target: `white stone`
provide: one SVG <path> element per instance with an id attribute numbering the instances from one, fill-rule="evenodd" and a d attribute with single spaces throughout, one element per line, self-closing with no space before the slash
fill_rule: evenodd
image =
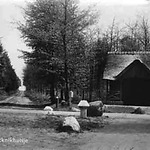
<path id="1" fill-rule="evenodd" d="M 78 122 L 75 117 L 66 117 L 63 123 L 63 127 L 65 126 L 69 126 L 74 130 L 72 131 L 76 131 L 79 132 L 80 130 L 80 126 Z"/>
<path id="2" fill-rule="evenodd" d="M 72 107 L 71 110 L 75 112 L 80 112 L 80 110 L 74 107 Z"/>
<path id="3" fill-rule="evenodd" d="M 49 106 L 47 106 L 43 109 L 46 111 L 53 111 L 53 108 Z"/>
<path id="4" fill-rule="evenodd" d="M 69 93 L 69 97 L 73 98 L 73 91 L 70 91 Z"/>
<path id="5" fill-rule="evenodd" d="M 19 87 L 19 91 L 24 91 L 22 92 L 26 91 L 26 87 L 23 85 Z"/>

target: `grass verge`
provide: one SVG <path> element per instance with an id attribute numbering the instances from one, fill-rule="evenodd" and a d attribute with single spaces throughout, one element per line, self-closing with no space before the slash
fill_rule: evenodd
<path id="1" fill-rule="evenodd" d="M 0 113 L 0 127 L 4 127 L 21 128 L 30 128 L 35 129 L 33 128 L 46 129 L 57 129 L 60 124 L 64 119 L 64 116 L 46 115 L 38 114 L 21 114 L 17 115 L 12 113 L 13 114 L 7 113 Z M 90 117 L 86 119 L 77 118 L 78 121 L 83 131 L 87 130 L 98 129 L 102 127 L 104 127 L 104 122 L 102 117 L 93 117 L 95 118 Z"/>
<path id="2" fill-rule="evenodd" d="M 84 134 L 80 133 L 75 133 L 69 134 L 65 132 L 59 132 L 56 130 L 64 118 L 63 116 L 55 116 L 40 114 L 26 114 L 0 113 L 0 131 L 1 135 L 0 140 L 0 149 L 7 150 L 30 150 L 28 149 L 37 150 L 46 150 L 50 149 L 59 150 L 68 150 L 72 149 L 73 150 L 78 149 L 78 146 L 83 144 L 85 139 Z M 93 118 L 83 119 L 77 118 L 81 127 L 82 131 L 92 131 L 96 129 L 100 129 L 103 125 L 103 119 L 101 118 Z M 26 142 L 19 143 L 17 142 L 10 142 L 7 140 L 11 139 L 19 140 L 22 139 Z M 2 140 L 6 140 L 8 141 L 6 142 L 2 142 Z"/>

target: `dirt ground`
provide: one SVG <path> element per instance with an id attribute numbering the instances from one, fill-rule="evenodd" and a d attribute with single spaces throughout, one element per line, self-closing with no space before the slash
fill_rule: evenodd
<path id="1" fill-rule="evenodd" d="M 150 144 L 150 115 L 121 114 L 104 114 L 104 120 L 106 124 L 103 128 L 99 128 L 92 131 L 85 131 L 81 133 L 73 133 L 69 134 L 64 132 L 56 132 L 54 128 L 42 126 L 38 126 L 37 118 L 42 117 L 37 114 L 18 114 L 14 113 L 7 112 L 9 113 L 0 112 L 0 150 L 59 150 L 149 150 Z M 20 140 L 19 142 L 16 140 Z"/>
<path id="2" fill-rule="evenodd" d="M 150 150 L 150 115 L 145 114 L 141 115 L 125 113 L 105 113 L 103 114 L 105 124 L 103 128 L 97 128 L 91 131 L 86 130 L 80 133 L 73 133 L 69 134 L 65 132 L 57 132 L 54 127 L 53 120 L 47 122 L 41 119 L 43 117 L 47 114 L 42 111 L 32 110 L 19 110 L 15 109 L 1 108 L 0 111 L 0 150 Z M 8 99 L 9 102 L 15 99 L 16 103 L 28 102 L 27 99 L 17 97 L 17 98 L 13 97 L 13 99 Z M 67 112 L 59 112 L 65 116 Z"/>
<path id="3" fill-rule="evenodd" d="M 145 116 L 135 115 L 126 114 L 125 116 L 123 115 L 122 117 L 121 115 L 118 117 L 116 116 L 108 118 L 108 120 L 109 124 L 107 125 L 102 129 L 95 133 L 89 134 L 89 138 L 91 136 L 93 136 L 90 140 L 86 142 L 87 143 L 83 145 L 78 149 L 82 150 L 86 149 L 87 150 L 149 150 L 150 144 L 150 121 L 149 116 L 143 115 Z"/>

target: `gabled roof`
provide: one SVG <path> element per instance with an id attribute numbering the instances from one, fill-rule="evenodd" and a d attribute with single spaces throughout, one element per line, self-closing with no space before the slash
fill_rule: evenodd
<path id="1" fill-rule="evenodd" d="M 119 80 L 117 79 L 133 78 L 139 78 L 150 79 L 150 71 L 148 67 L 138 59 L 135 60 L 129 65 L 119 74 L 115 77 L 115 79 Z"/>
<path id="2" fill-rule="evenodd" d="M 146 68 L 150 70 L 150 52 L 109 52 L 107 57 L 107 61 L 104 72 L 103 77 L 103 79 L 111 80 L 115 80 L 117 76 L 123 72 L 128 66 L 136 60 L 138 60 L 144 65 L 145 65 Z"/>

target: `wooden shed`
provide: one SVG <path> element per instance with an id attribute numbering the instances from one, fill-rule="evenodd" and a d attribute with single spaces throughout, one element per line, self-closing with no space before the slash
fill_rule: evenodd
<path id="1" fill-rule="evenodd" d="M 106 82 L 107 92 L 107 101 L 111 100 L 115 101 L 117 100 L 122 101 L 124 105 L 150 106 L 150 52 L 109 52 L 107 57 L 107 61 L 106 66 L 104 72 L 103 78 Z"/>

